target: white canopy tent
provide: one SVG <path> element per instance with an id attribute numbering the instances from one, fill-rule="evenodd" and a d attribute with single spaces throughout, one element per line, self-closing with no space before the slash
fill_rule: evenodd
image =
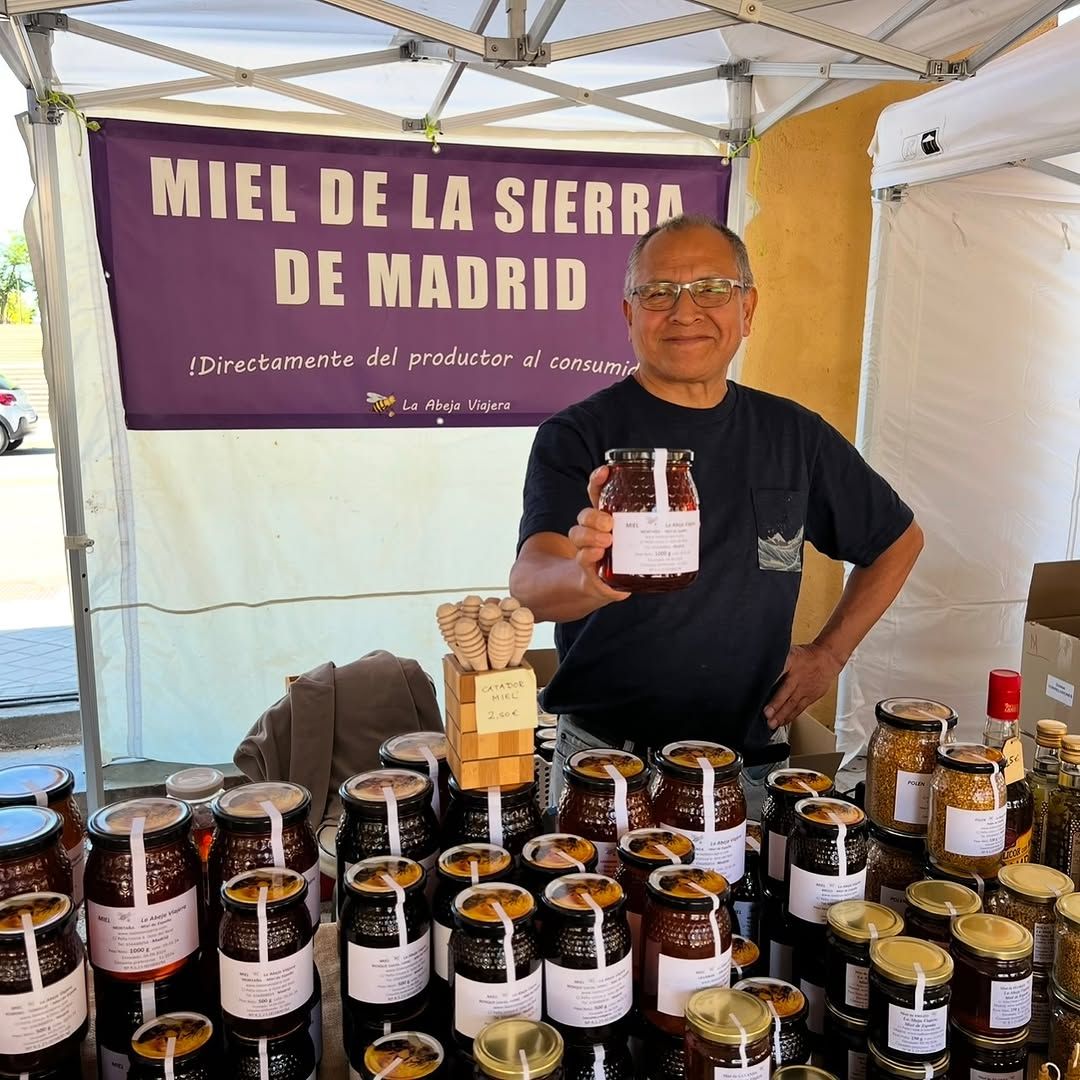
<path id="1" fill-rule="evenodd" d="M 961 736 L 978 737 L 984 719 L 987 669 L 1019 665 L 1032 563 L 1080 558 L 1080 330 L 1080 128 L 1080 20 L 1062 25 L 992 63 L 976 78 L 891 107 L 881 115 L 873 144 L 874 230 L 866 324 L 860 440 L 866 458 L 908 493 L 927 534 L 927 547 L 898 603 L 860 648 L 842 684 L 837 721 L 843 749 L 855 750 L 873 728 L 873 702 L 890 694 L 911 692 L 940 698 L 959 710 Z"/>
<path id="2" fill-rule="evenodd" d="M 37 190 L 29 225 L 44 305 L 47 363 L 60 462 L 74 605 L 90 800 L 101 799 L 101 762 L 134 756 L 196 761 L 223 760 L 256 713 L 279 693 L 282 676 L 330 657 L 344 661 L 376 645 L 418 657 L 433 671 L 440 648 L 430 609 L 444 598 L 502 588 L 513 544 L 529 430 L 499 429 L 410 432 L 280 431 L 134 432 L 124 427 L 109 306 L 97 250 L 83 133 L 52 92 L 69 94 L 90 114 L 224 126 L 611 150 L 731 155 L 734 172 L 731 224 L 743 225 L 748 142 L 784 116 L 882 79 L 960 79 L 1066 4 L 1060 0 L 910 0 L 898 7 L 883 0 L 624 0 L 608 3 L 547 0 L 533 14 L 522 0 L 444 0 L 401 7 L 378 0 L 234 0 L 216 5 L 138 0 L 77 0 L 59 11 L 49 0 L 0 0 L 0 53 L 31 92 L 25 129 Z M 458 518 L 483 475 L 488 508 L 483 530 Z M 955 63 L 944 58 L 981 41 L 976 57 Z"/>

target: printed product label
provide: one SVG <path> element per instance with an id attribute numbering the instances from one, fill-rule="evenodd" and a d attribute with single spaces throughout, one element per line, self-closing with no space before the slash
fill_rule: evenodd
<path id="1" fill-rule="evenodd" d="M 1052 675 L 1047 674 L 1046 683 L 1046 696 L 1063 704 L 1070 708 L 1073 706 L 1075 698 L 1075 688 L 1073 684 Z"/>
<path id="2" fill-rule="evenodd" d="M 807 1000 L 809 1008 L 807 1024 L 810 1031 L 820 1036 L 823 1032 L 823 1027 L 825 1007 L 825 992 L 824 987 L 804 980 L 800 980 L 800 988 Z"/>
<path id="3" fill-rule="evenodd" d="M 770 977 L 780 979 L 787 982 L 791 982 L 792 972 L 792 947 L 775 941 L 769 941 L 769 971 Z"/>
<path id="4" fill-rule="evenodd" d="M 695 847 L 693 865 L 721 873 L 732 886 L 745 875 L 746 825 L 744 821 L 733 828 L 706 833 L 682 829 L 666 824 L 659 825 L 661 829 L 681 833 L 689 838 Z"/>
<path id="5" fill-rule="evenodd" d="M 308 891 L 306 895 L 306 903 L 312 923 L 313 928 L 318 928 L 321 917 L 321 884 L 319 864 L 317 860 L 303 875 L 308 886 Z"/>
<path id="6" fill-rule="evenodd" d="M 1004 777 L 1007 785 L 1024 779 L 1026 775 L 1022 742 L 1017 736 L 1007 740 L 1001 750 L 1005 762 Z"/>
<path id="7" fill-rule="evenodd" d="M 945 850 L 955 855 L 980 856 L 993 856 L 1004 852 L 1007 807 L 1003 805 L 997 810 L 965 810 L 950 806 L 946 806 L 945 839 Z"/>
<path id="8" fill-rule="evenodd" d="M 572 969 L 544 960 L 544 977 L 547 1013 L 554 1022 L 574 1027 L 594 1027 L 614 1023 L 630 1013 L 633 1000 L 631 958 L 629 954 L 621 960 L 602 969 Z"/>
<path id="9" fill-rule="evenodd" d="M 866 869 L 844 877 L 816 874 L 791 865 L 790 872 L 789 911 L 791 915 L 806 922 L 824 925 L 827 920 L 827 911 L 830 906 L 841 901 L 864 898 Z"/>
<path id="10" fill-rule="evenodd" d="M 700 513 L 696 511 L 671 511 L 663 513 L 617 512 L 613 514 L 612 567 L 614 573 L 630 575 L 649 574 L 680 574 L 698 571 L 699 549 Z"/>
<path id="11" fill-rule="evenodd" d="M 866 1080 L 867 1064 L 867 1054 L 857 1051 L 847 1050 L 847 1074 L 848 1080 Z"/>
<path id="12" fill-rule="evenodd" d="M 917 825 L 926 825 L 929 817 L 929 801 L 931 774 L 900 770 L 897 772 L 894 805 L 894 816 L 897 821 Z"/>
<path id="13" fill-rule="evenodd" d="M 104 1047 L 98 1044 L 98 1059 L 100 1080 L 125 1080 L 129 1073 L 130 1067 L 130 1060 L 127 1054 L 122 1054 Z"/>
<path id="14" fill-rule="evenodd" d="M 1004 864 L 1023 863 L 1030 862 L 1032 839 L 1032 831 L 1029 830 L 1018 836 L 1011 835 L 1007 820 L 1006 835 L 1006 844 L 1002 859 Z"/>
<path id="15" fill-rule="evenodd" d="M 449 967 L 451 927 L 446 926 L 435 920 L 432 920 L 434 959 L 434 969 L 437 976 L 445 981 L 449 981 Z"/>
<path id="16" fill-rule="evenodd" d="M 1029 1023 L 1032 1010 L 1032 990 L 1033 976 L 1029 975 L 1025 980 L 1009 982 L 992 981 L 991 986 L 990 1015 L 989 1026 L 994 1029 L 1010 1029 L 1019 1028 Z"/>
<path id="17" fill-rule="evenodd" d="M 1014 1070 L 1007 1072 L 997 1072 L 991 1073 L 978 1069 L 973 1068 L 969 1070 L 969 1080 L 1024 1080 L 1025 1075 L 1024 1070 Z"/>
<path id="18" fill-rule="evenodd" d="M 104 906 L 87 900 L 87 923 L 90 957 L 96 967 L 115 973 L 137 973 L 161 967 L 181 960 L 195 952 L 199 944 L 198 911 L 198 889 L 192 888 L 180 896 L 140 908 Z"/>
<path id="19" fill-rule="evenodd" d="M 236 961 L 219 951 L 221 1005 L 226 1012 L 235 1017 L 251 1020 L 266 1020 L 285 1015 L 304 1006 L 311 999 L 314 989 L 314 976 L 313 944 L 311 941 L 297 953 L 264 963 Z"/>
<path id="20" fill-rule="evenodd" d="M 375 1004 L 389 1004 L 407 1000 L 420 993 L 427 984 L 430 972 L 431 933 L 426 931 L 419 939 L 403 947 L 373 948 L 348 942 L 347 993 L 354 1000 Z"/>
<path id="21" fill-rule="evenodd" d="M 85 962 L 71 973 L 40 991 L 0 995 L 0 1054 L 9 1055 L 33 1054 L 56 1045 L 77 1030 L 87 1018 L 87 976 Z"/>
<path id="22" fill-rule="evenodd" d="M 496 1020 L 508 1017 L 518 1017 L 538 1021 L 542 1018 L 543 1004 L 543 971 L 539 965 L 534 973 L 511 983 L 482 983 L 455 974 L 454 983 L 454 1026 L 457 1032 L 468 1038 L 474 1038 L 484 1026 Z"/>
<path id="23" fill-rule="evenodd" d="M 880 896 L 879 903 L 902 915 L 906 915 L 906 895 L 905 891 L 882 886 L 880 890 Z"/>
<path id="24" fill-rule="evenodd" d="M 85 871 L 86 849 L 85 843 L 80 841 L 79 843 L 66 851 L 71 867 L 73 879 L 73 889 L 72 902 L 77 907 L 82 903 L 84 896 L 83 880 Z"/>
<path id="25" fill-rule="evenodd" d="M 733 905 L 738 925 L 738 933 L 742 936 L 756 942 L 758 937 L 759 923 L 759 903 L 752 901 L 738 901 Z"/>
<path id="26" fill-rule="evenodd" d="M 869 1009 L 869 969 L 854 964 L 846 963 L 845 1004 L 863 1010 Z"/>
<path id="27" fill-rule="evenodd" d="M 667 1015 L 683 1017 L 689 997 L 698 990 L 719 986 L 730 986 L 731 952 L 730 946 L 724 953 L 717 957 L 682 959 L 660 953 L 658 965 L 657 1010 Z"/>
<path id="28" fill-rule="evenodd" d="M 1029 1043 L 1043 1047 L 1049 1043 L 1050 1022 L 1051 1017 L 1049 1002 L 1045 999 L 1036 999 L 1033 995 L 1031 1017 L 1029 1025 Z"/>
<path id="29" fill-rule="evenodd" d="M 598 863 L 596 873 L 613 877 L 619 864 L 617 849 L 617 843 L 608 841 L 597 841 L 593 841 L 598 853 Z"/>
<path id="30" fill-rule="evenodd" d="M 1053 923 L 1035 923 L 1033 937 L 1034 938 L 1033 963 L 1036 967 L 1048 967 L 1052 965 L 1054 957 L 1055 936 Z"/>
<path id="31" fill-rule="evenodd" d="M 784 878 L 786 855 L 787 837 L 769 830 L 768 837 L 768 877 L 781 883 Z"/>
<path id="32" fill-rule="evenodd" d="M 910 1054 L 938 1054 L 947 1047 L 948 1006 L 918 1011 L 890 1003 L 888 1019 L 888 1045 L 891 1049 Z"/>
<path id="33" fill-rule="evenodd" d="M 714 1066 L 713 1071 L 713 1080 L 769 1080 L 772 1062 L 771 1057 L 758 1064 L 745 1069 Z"/>

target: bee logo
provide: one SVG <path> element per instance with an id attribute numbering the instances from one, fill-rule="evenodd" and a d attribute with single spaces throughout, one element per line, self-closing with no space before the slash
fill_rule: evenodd
<path id="1" fill-rule="evenodd" d="M 392 394 L 388 395 L 384 395 L 374 392 L 368 392 L 366 398 L 371 407 L 372 412 L 379 414 L 384 414 L 389 417 L 393 417 L 395 414 L 393 408 L 397 401 L 396 396 Z"/>

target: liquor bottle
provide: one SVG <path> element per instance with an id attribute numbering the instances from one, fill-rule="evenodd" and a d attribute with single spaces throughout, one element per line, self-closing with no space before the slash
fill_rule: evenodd
<path id="1" fill-rule="evenodd" d="M 1020 674 L 1012 670 L 996 669 L 990 672 L 984 741 L 986 745 L 1000 749 L 1005 759 L 1005 779 L 1007 786 L 1006 840 L 1002 863 L 1009 864 L 1030 861 L 1034 809 L 1032 789 L 1027 779 L 1019 733 Z"/>
<path id="2" fill-rule="evenodd" d="M 1033 797 L 1033 822 L 1031 852 L 1031 861 L 1053 866 L 1054 853 L 1047 843 L 1047 822 L 1051 797 L 1058 786 L 1060 761 L 1059 754 L 1062 739 L 1067 733 L 1067 724 L 1051 719 L 1038 720 L 1036 727 L 1036 748 L 1032 771 L 1027 775 Z"/>
<path id="3" fill-rule="evenodd" d="M 1080 736 L 1067 735 L 1063 738 L 1060 753 L 1060 765 L 1058 787 L 1051 795 L 1047 827 L 1047 863 L 1071 876 L 1075 886 L 1080 880 Z"/>

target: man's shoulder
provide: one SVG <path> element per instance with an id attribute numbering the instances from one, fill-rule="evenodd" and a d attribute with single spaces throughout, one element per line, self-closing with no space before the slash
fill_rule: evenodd
<path id="1" fill-rule="evenodd" d="M 624 412 L 628 397 L 627 380 L 622 380 L 596 392 L 588 397 L 565 408 L 549 417 L 542 426 L 569 428 L 582 432 L 592 430 Z"/>
<path id="2" fill-rule="evenodd" d="M 820 415 L 807 407 L 792 399 L 747 386 L 743 384 L 738 384 L 738 393 L 741 405 L 748 411 L 758 415 L 763 419 L 770 422 L 781 421 L 809 428 L 818 428 L 825 422 Z"/>

